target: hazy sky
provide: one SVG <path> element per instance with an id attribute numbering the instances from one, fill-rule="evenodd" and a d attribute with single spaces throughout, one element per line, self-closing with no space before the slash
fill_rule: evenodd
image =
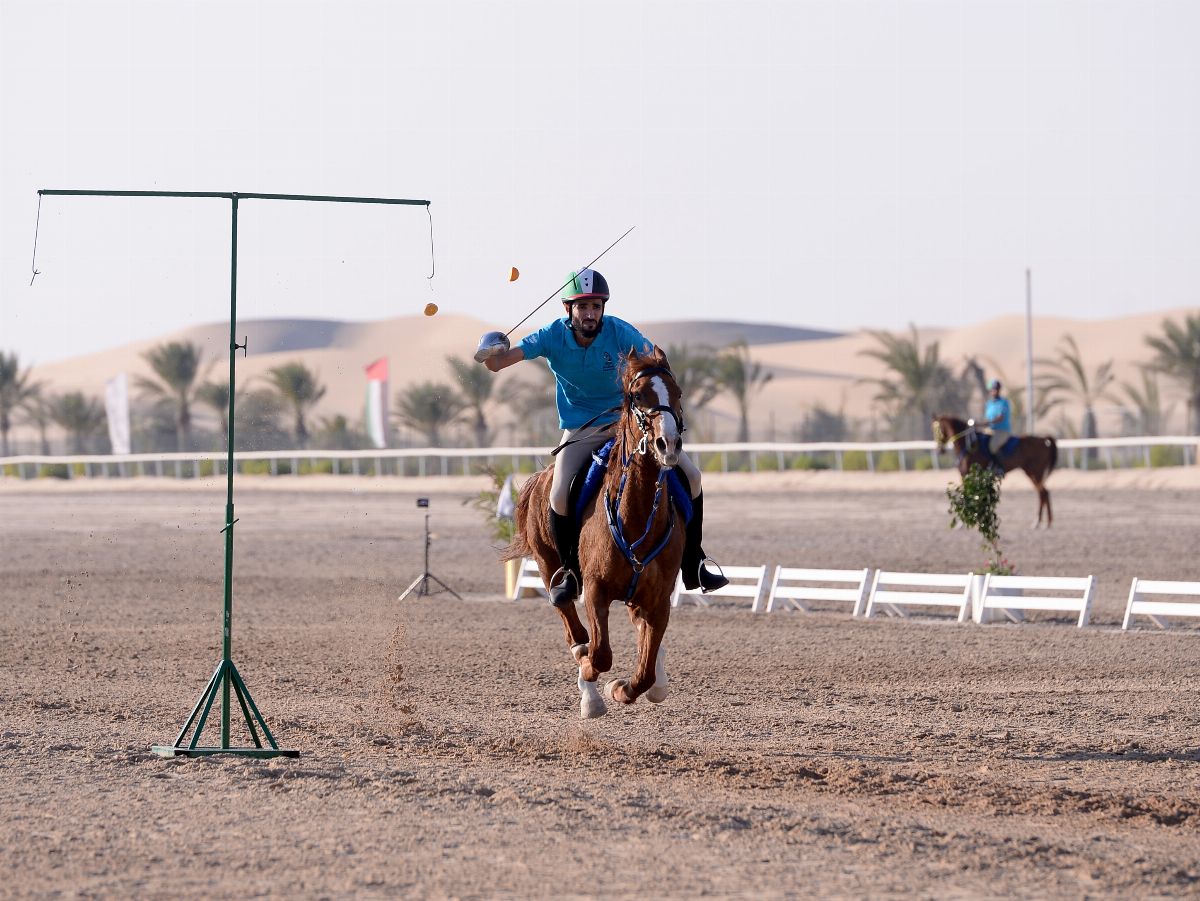
<path id="1" fill-rule="evenodd" d="M 609 310 L 628 319 L 729 318 L 835 328 L 955 325 L 1024 310 L 1024 267 L 1033 267 L 1035 309 L 1042 314 L 1103 317 L 1197 303 L 1200 275 L 1200 2 L 1033 0 L 645 2 L 354 2 L 72 2 L 0 0 L 0 347 L 34 364 L 228 317 L 228 201 L 44 199 L 36 283 L 29 287 L 38 188 L 258 191 L 432 199 L 438 275 L 429 283 L 428 221 L 424 209 L 244 202 L 240 215 L 239 316 L 302 316 L 360 319 L 418 313 L 428 299 L 506 330 L 566 277 L 632 225 L 639 227 L 599 265 L 614 291 Z"/>

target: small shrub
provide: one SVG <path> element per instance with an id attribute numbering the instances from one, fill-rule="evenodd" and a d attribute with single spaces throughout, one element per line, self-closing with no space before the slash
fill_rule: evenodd
<path id="1" fill-rule="evenodd" d="M 868 469 L 867 451 L 846 451 L 843 455 L 843 469 L 847 471 L 864 471 Z"/>
<path id="2" fill-rule="evenodd" d="M 884 451 L 877 455 L 875 462 L 875 470 L 878 472 L 894 472 L 900 470 L 900 460 L 898 451 Z"/>
<path id="3" fill-rule="evenodd" d="M 66 479 L 70 478 L 70 473 L 66 464 L 41 464 L 38 469 L 38 478 L 51 478 Z"/>
<path id="4" fill-rule="evenodd" d="M 1157 467 L 1180 466 L 1184 465 L 1184 448 L 1180 446 L 1164 445 L 1155 445 L 1150 448 L 1150 466 Z"/>
<path id="5" fill-rule="evenodd" d="M 211 460 L 204 460 L 200 462 L 199 471 L 199 477 L 209 477 L 214 475 L 215 471 L 215 463 Z"/>
<path id="6" fill-rule="evenodd" d="M 928 471 L 934 468 L 933 460 L 931 456 L 924 454 L 920 454 L 911 463 L 910 468 L 916 471 Z"/>
<path id="7" fill-rule="evenodd" d="M 761 453 L 756 455 L 755 464 L 758 471 L 778 471 L 779 467 L 779 463 L 778 456 L 774 453 Z"/>
<path id="8" fill-rule="evenodd" d="M 798 454 L 791 459 L 788 463 L 788 468 L 794 470 L 810 471 L 821 470 L 827 470 L 831 468 L 831 463 L 827 454 Z"/>

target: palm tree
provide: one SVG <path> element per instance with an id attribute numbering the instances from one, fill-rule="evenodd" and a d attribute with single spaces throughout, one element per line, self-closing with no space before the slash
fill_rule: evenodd
<path id="1" fill-rule="evenodd" d="M 25 407 L 33 396 L 37 394 L 40 384 L 31 380 L 32 367 L 21 370 L 17 354 L 0 352 L 0 457 L 7 457 L 9 453 L 9 434 L 12 424 L 12 417 L 16 410 Z"/>
<path id="2" fill-rule="evenodd" d="M 450 385 L 428 381 L 411 386 L 396 393 L 395 404 L 397 418 L 404 424 L 426 436 L 431 447 L 440 446 L 442 428 L 457 421 L 463 412 L 463 401 Z"/>
<path id="3" fill-rule="evenodd" d="M 197 379 L 201 376 L 202 348 L 193 342 L 169 342 L 156 346 L 142 355 L 152 368 L 157 380 L 141 376 L 137 377 L 136 384 L 144 396 L 171 405 L 175 418 L 177 450 L 181 452 L 190 449 L 191 407 L 198 386 Z"/>
<path id="4" fill-rule="evenodd" d="M 212 409 L 217 415 L 220 425 L 222 437 L 222 446 L 226 446 L 228 442 L 228 418 L 230 394 L 228 379 L 220 382 L 205 382 L 196 389 L 195 397 L 196 401 Z M 240 389 L 237 393 L 239 400 L 242 394 Z"/>
<path id="5" fill-rule="evenodd" d="M 317 374 L 307 368 L 302 362 L 294 361 L 273 368 L 267 371 L 266 376 L 285 406 L 289 407 L 293 415 L 294 434 L 298 447 L 303 448 L 307 446 L 308 432 L 306 421 L 307 415 L 326 393 L 326 387 L 319 383 Z"/>
<path id="6" fill-rule="evenodd" d="M 711 346 L 702 344 L 690 349 L 687 343 L 679 345 L 670 345 L 666 350 L 667 357 L 681 391 L 685 408 L 695 411 L 699 411 L 709 404 L 719 393 L 721 388 L 717 381 L 717 354 Z"/>
<path id="7" fill-rule="evenodd" d="M 446 360 L 460 388 L 460 398 L 463 407 L 474 414 L 473 428 L 477 447 L 486 447 L 489 443 L 489 431 L 483 408 L 491 397 L 495 384 L 494 376 L 484 367 L 470 364 L 457 356 L 447 356 Z"/>
<path id="8" fill-rule="evenodd" d="M 44 456 L 49 456 L 51 452 L 47 434 L 48 428 L 52 421 L 49 402 L 40 384 L 33 393 L 27 398 L 22 407 L 24 414 L 25 421 L 35 426 L 38 431 L 39 437 L 40 453 Z"/>
<path id="9" fill-rule="evenodd" d="M 749 441 L 749 411 L 751 399 L 773 379 L 773 373 L 764 370 L 761 364 L 751 360 L 749 348 L 745 341 L 740 341 L 722 350 L 716 360 L 716 382 L 720 388 L 733 396 L 739 412 L 738 442 L 744 443 Z"/>
<path id="10" fill-rule="evenodd" d="M 319 422 L 317 431 L 314 436 L 314 444 L 322 449 L 349 450 L 365 449 L 371 446 L 370 440 L 364 432 L 351 426 L 347 417 L 341 414 L 336 414 L 332 417 L 325 417 Z"/>
<path id="11" fill-rule="evenodd" d="M 1160 435 L 1164 433 L 1166 422 L 1170 414 L 1170 407 L 1164 408 L 1155 371 L 1144 367 L 1139 367 L 1142 385 L 1138 386 L 1127 382 L 1122 382 L 1120 386 L 1132 406 L 1123 408 L 1122 415 L 1133 433 L 1143 435 Z"/>
<path id="12" fill-rule="evenodd" d="M 1040 377 L 1040 386 L 1046 394 L 1063 401 L 1079 403 L 1085 409 L 1080 430 L 1084 439 L 1092 439 L 1098 436 L 1094 406 L 1102 400 L 1113 400 L 1111 392 L 1115 378 L 1112 372 L 1113 360 L 1108 360 L 1098 366 L 1089 374 L 1077 343 L 1071 334 L 1067 334 L 1061 339 L 1057 359 L 1045 359 L 1037 361 L 1051 370 Z M 1088 457 L 1096 456 L 1094 447 Z"/>
<path id="13" fill-rule="evenodd" d="M 555 377 L 547 365 L 538 365 L 521 368 L 526 372 L 536 373 L 537 377 L 531 381 L 513 377 L 502 383 L 496 395 L 499 402 L 509 408 L 515 418 L 514 426 L 520 426 L 522 437 L 531 444 L 556 440 L 554 426 L 557 421 L 555 417 L 556 399 Z"/>
<path id="14" fill-rule="evenodd" d="M 1163 336 L 1146 336 L 1145 342 L 1155 353 L 1155 357 L 1150 364 L 1151 368 L 1182 384 L 1187 392 L 1191 434 L 1200 434 L 1200 314 L 1187 316 L 1182 326 L 1170 320 L 1163 320 Z"/>
<path id="15" fill-rule="evenodd" d="M 105 406 L 97 399 L 85 396 L 82 392 L 76 391 L 52 397 L 49 402 L 49 410 L 51 419 L 66 431 L 71 439 L 73 453 L 82 454 L 86 452 L 86 443 L 89 438 L 102 428 L 106 420 Z"/>
<path id="16" fill-rule="evenodd" d="M 943 409 L 950 410 L 964 409 L 969 402 L 969 383 L 954 376 L 948 366 L 941 361 L 939 344 L 935 341 L 922 348 L 918 331 L 915 326 L 910 326 L 911 338 L 882 331 L 871 331 L 867 333 L 881 345 L 858 352 L 882 363 L 892 375 L 861 380 L 877 387 L 875 399 L 887 410 L 898 432 L 911 437 L 924 436 L 934 415 Z"/>

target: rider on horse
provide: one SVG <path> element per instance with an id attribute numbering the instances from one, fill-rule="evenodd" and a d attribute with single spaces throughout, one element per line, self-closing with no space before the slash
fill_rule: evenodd
<path id="1" fill-rule="evenodd" d="M 985 407 L 984 419 L 979 425 L 990 430 L 990 438 L 988 448 L 993 459 L 999 460 L 1002 450 L 1012 435 L 1011 414 L 1011 406 L 1008 399 L 1001 396 L 1002 386 L 998 379 L 993 378 L 986 384 L 991 396 Z"/>
<path id="2" fill-rule="evenodd" d="M 603 276 L 591 268 L 573 274 L 561 296 L 565 315 L 522 339 L 515 347 L 486 357 L 482 362 L 493 373 L 523 360 L 544 357 L 555 378 L 557 408 L 563 433 L 560 452 L 556 454 L 550 499 L 550 526 L 562 565 L 553 577 L 549 588 L 550 602 L 557 607 L 573 603 L 581 593 L 578 554 L 580 524 L 570 510 L 571 479 L 611 437 L 625 401 L 619 367 L 630 348 L 649 353 L 653 347 L 632 324 L 604 313 L 610 290 Z M 710 591 L 728 584 L 723 575 L 711 573 L 704 567 L 705 555 L 701 547 L 703 508 L 700 469 L 681 451 L 677 465 L 686 477 L 692 494 L 693 515 L 687 526 L 682 571 L 685 587 Z"/>

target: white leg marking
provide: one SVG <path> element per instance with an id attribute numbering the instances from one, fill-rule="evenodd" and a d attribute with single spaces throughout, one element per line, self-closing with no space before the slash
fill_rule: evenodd
<path id="1" fill-rule="evenodd" d="M 606 712 L 606 705 L 599 692 L 595 682 L 586 682 L 580 674 L 577 683 L 581 693 L 580 712 L 581 718 L 588 719 L 603 716 Z"/>
<path id="2" fill-rule="evenodd" d="M 660 643 L 655 666 L 655 683 L 646 693 L 647 700 L 655 704 L 664 702 L 668 695 L 668 678 L 665 668 L 665 645 Z"/>

